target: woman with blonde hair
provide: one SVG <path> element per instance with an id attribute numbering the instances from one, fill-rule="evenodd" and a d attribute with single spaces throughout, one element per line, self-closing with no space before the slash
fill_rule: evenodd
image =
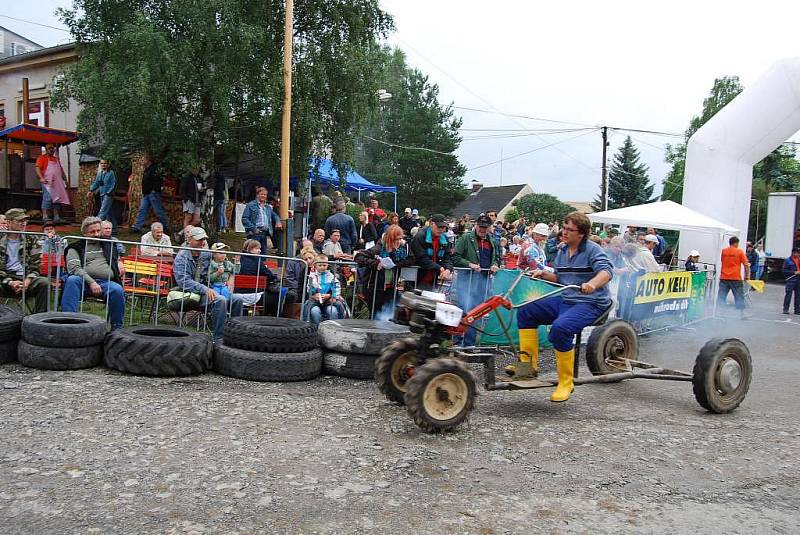
<path id="1" fill-rule="evenodd" d="M 367 248 L 367 244 L 371 244 L 370 247 L 374 245 L 378 239 L 378 233 L 376 227 L 370 220 L 370 214 L 366 211 L 362 211 L 359 215 L 359 222 L 357 226 L 357 238 L 356 249 L 363 249 Z"/>
<path id="2" fill-rule="evenodd" d="M 364 277 L 367 301 L 373 311 L 373 315 L 380 312 L 387 306 L 393 307 L 395 289 L 397 285 L 400 268 L 413 265 L 414 259 L 404 238 L 404 233 L 400 225 L 390 225 L 387 229 L 378 243 L 371 248 L 356 253 L 355 261 L 365 272 Z"/>

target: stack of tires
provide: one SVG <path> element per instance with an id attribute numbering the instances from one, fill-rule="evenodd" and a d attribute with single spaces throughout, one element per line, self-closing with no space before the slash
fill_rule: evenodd
<path id="1" fill-rule="evenodd" d="M 375 372 L 375 362 L 385 347 L 395 340 L 409 336 L 408 327 L 386 321 L 355 319 L 343 319 L 321 322 L 318 331 L 318 343 L 325 351 L 323 367 L 326 374 L 358 379 L 373 379 Z"/>
<path id="2" fill-rule="evenodd" d="M 21 330 L 21 339 L 18 345 L 18 359 L 21 364 L 33 368 L 49 370 L 71 370 L 95 367 L 101 363 L 103 355 L 103 342 L 108 329 L 106 319 L 89 314 L 66 312 L 45 312 L 26 316 L 22 319 Z"/>
<path id="3" fill-rule="evenodd" d="M 105 365 L 109 368 L 125 373 L 161 377 L 169 377 L 201 374 L 211 369 L 213 350 L 213 344 L 206 334 L 178 327 L 147 325 L 115 329 L 105 339 Z"/>
<path id="4" fill-rule="evenodd" d="M 224 327 L 223 344 L 217 344 L 214 349 L 214 368 L 218 373 L 235 378 L 257 381 L 301 381 L 313 379 L 320 375 L 322 368 L 322 352 L 317 348 L 316 327 L 312 324 L 300 320 L 276 317 L 249 317 L 243 316 L 228 319 Z"/>
<path id="5" fill-rule="evenodd" d="M 18 341 L 20 337 L 21 325 L 23 317 L 21 313 L 17 310 L 5 305 L 0 305 L 0 364 L 17 361 Z"/>

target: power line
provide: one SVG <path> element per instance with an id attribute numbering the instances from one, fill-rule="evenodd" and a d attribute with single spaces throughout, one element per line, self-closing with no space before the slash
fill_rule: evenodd
<path id="1" fill-rule="evenodd" d="M 520 153 L 491 162 L 483 164 L 467 169 L 468 172 L 483 168 L 523 156 L 537 151 L 556 146 L 556 145 L 570 141 L 587 135 L 596 132 L 596 128 L 580 134 L 567 139 L 558 141 L 547 145 L 541 146 L 531 150 Z"/>
<path id="2" fill-rule="evenodd" d="M 582 128 L 580 129 L 573 129 L 555 130 L 547 132 L 531 133 L 500 134 L 466 137 L 462 138 L 462 141 L 487 140 L 488 139 L 510 139 L 542 135 L 559 135 L 561 134 L 578 132 L 590 130 L 597 130 L 594 128 L 589 129 L 587 128 Z"/>
<path id="3" fill-rule="evenodd" d="M 403 44 L 437 69 L 455 83 L 487 105 L 499 112 L 499 110 L 489 102 L 464 84 L 459 81 L 420 52 L 408 42 L 402 39 L 399 39 Z M 557 147 L 555 149 L 587 169 L 591 169 L 591 167 L 568 153 Z M 514 121 L 520 126 L 525 127 L 520 122 Z M 578 125 L 581 126 L 595 126 L 593 125 Z M 544 141 L 541 137 L 540 140 Z"/>
<path id="4" fill-rule="evenodd" d="M 24 19 L 22 19 L 2 14 L 0 14 L 0 18 L 1 17 L 13 20 L 38 26 L 56 30 L 65 32 L 66 33 L 70 33 L 70 30 L 63 28 L 56 27 Z"/>
<path id="5" fill-rule="evenodd" d="M 378 143 L 397 148 L 408 150 L 416 150 L 428 152 L 442 155 L 447 156 L 454 156 L 454 154 L 435 150 L 424 147 L 411 146 L 407 146 L 393 143 L 382 140 L 377 139 L 367 135 L 363 135 L 362 137 Z"/>
<path id="6" fill-rule="evenodd" d="M 595 128 L 597 126 L 583 123 L 579 123 L 568 121 L 564 121 L 552 119 L 536 117 L 520 114 L 507 113 L 499 111 L 484 110 L 475 108 L 453 105 L 452 108 L 457 109 L 482 113 L 486 113 L 508 117 L 539 121 L 544 122 L 563 124 L 585 127 Z"/>

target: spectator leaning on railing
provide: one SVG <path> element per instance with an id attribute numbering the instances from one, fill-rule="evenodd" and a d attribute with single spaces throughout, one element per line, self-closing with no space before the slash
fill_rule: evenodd
<path id="1" fill-rule="evenodd" d="M 15 232 L 25 231 L 28 217 L 25 211 L 19 208 L 11 208 L 5 214 L 9 232 L 0 234 L 0 296 L 9 297 L 21 297 L 24 291 L 25 297 L 33 297 L 35 301 L 33 311 L 35 313 L 47 311 L 48 303 L 48 293 L 50 286 L 47 278 L 40 276 L 39 271 L 41 267 L 41 250 L 38 238 L 33 235 L 23 235 Z"/>
<path id="2" fill-rule="evenodd" d="M 214 342 L 219 342 L 222 338 L 224 325 L 227 315 L 229 300 L 219 294 L 210 287 L 208 282 L 210 269 L 211 255 L 210 250 L 191 250 L 185 249 L 178 252 L 174 260 L 173 275 L 178 287 L 183 291 L 200 295 L 199 308 L 209 307 L 212 317 L 212 338 Z M 194 249 L 207 249 L 207 235 L 203 228 L 195 227 L 187 235 L 188 246 Z M 242 316 L 243 300 L 236 293 L 230 297 L 230 316 Z"/>
<path id="3" fill-rule="evenodd" d="M 112 329 L 122 327 L 125 309 L 125 299 L 120 276 L 120 259 L 115 245 L 110 241 L 97 241 L 102 231 L 102 221 L 96 217 L 86 217 L 81 224 L 81 232 L 87 239 L 73 242 L 66 248 L 66 268 L 69 275 L 64 286 L 62 301 L 62 310 L 68 312 L 78 312 L 81 301 L 86 292 L 95 297 L 107 300 L 109 316 Z"/>

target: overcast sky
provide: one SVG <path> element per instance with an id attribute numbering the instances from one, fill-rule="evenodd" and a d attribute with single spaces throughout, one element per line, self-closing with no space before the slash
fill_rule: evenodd
<path id="1" fill-rule="evenodd" d="M 456 109 L 464 120 L 463 142 L 458 156 L 468 169 L 467 181 L 476 179 L 488 185 L 509 184 L 529 183 L 535 191 L 552 193 L 568 201 L 591 201 L 599 192 L 602 145 L 599 132 L 587 130 L 561 133 L 539 132 L 537 136 L 524 130 L 569 129 L 603 125 L 677 133 L 684 132 L 692 115 L 698 114 L 716 76 L 738 75 L 746 88 L 780 58 L 800 55 L 800 1 L 768 1 L 762 2 L 675 0 L 668 3 L 611 0 L 606 2 L 555 2 L 451 0 L 380 0 L 383 7 L 395 17 L 397 30 L 389 40 L 407 52 L 409 62 L 440 85 L 440 102 L 494 112 L 485 113 Z M 72 4 L 64 0 L 34 0 L 26 2 L 3 2 L 2 14 L 63 28 L 52 13 L 56 7 Z M 674 139 L 650 134 L 632 133 L 659 193 L 667 167 L 663 162 L 663 145 Z M 69 41 L 67 33 L 0 17 L 0 24 L 47 46 Z M 609 160 L 627 133 L 611 131 Z M 501 116 L 497 112 L 576 123 L 570 125 Z"/>

